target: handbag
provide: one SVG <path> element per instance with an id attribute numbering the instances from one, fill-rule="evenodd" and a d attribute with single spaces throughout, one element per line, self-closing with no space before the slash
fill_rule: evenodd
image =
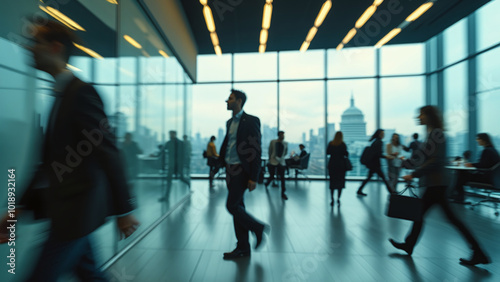
<path id="1" fill-rule="evenodd" d="M 348 171 L 352 171 L 353 169 L 353 167 L 351 161 L 350 162 L 349 158 L 345 157 L 347 158 L 344 158 L 345 170 Z"/>
<path id="2" fill-rule="evenodd" d="M 404 190 L 399 193 L 390 195 L 388 205 L 387 212 L 387 216 L 402 219 L 414 221 L 422 221 L 423 215 L 423 203 L 422 199 L 417 196 L 412 190 L 415 187 L 409 183 L 408 183 Z M 403 195 L 408 189 L 410 193 L 410 196 Z"/>

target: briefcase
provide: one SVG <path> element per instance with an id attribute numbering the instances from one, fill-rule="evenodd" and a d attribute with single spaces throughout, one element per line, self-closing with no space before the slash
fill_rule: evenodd
<path id="1" fill-rule="evenodd" d="M 406 190 L 411 188 L 406 187 L 401 193 L 395 194 L 391 194 L 389 198 L 388 206 L 387 211 L 387 216 L 402 219 L 414 221 L 422 221 L 423 213 L 423 204 L 422 199 L 418 198 L 412 191 L 410 196 L 403 195 Z"/>

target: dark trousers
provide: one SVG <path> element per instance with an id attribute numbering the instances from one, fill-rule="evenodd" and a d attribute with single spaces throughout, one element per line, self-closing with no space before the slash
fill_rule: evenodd
<path id="1" fill-rule="evenodd" d="M 58 281 L 58 278 L 67 273 L 72 272 L 82 281 L 108 281 L 101 271 L 100 272 L 95 262 L 89 235 L 77 239 L 66 241 L 61 241 L 56 239 L 52 233 L 51 233 L 43 248 L 41 255 L 30 277 L 27 281 Z"/>
<path id="2" fill-rule="evenodd" d="M 231 165 L 226 167 L 226 181 L 228 189 L 228 195 L 226 207 L 229 212 L 233 217 L 234 228 L 236 237 L 238 242 L 236 247 L 242 250 L 250 250 L 249 239 L 249 231 L 255 232 L 261 232 L 265 228 L 263 224 L 259 222 L 249 214 L 246 211 L 244 203 L 244 194 L 247 188 L 249 177 L 244 171 L 242 165 Z"/>
<path id="3" fill-rule="evenodd" d="M 460 221 L 451 209 L 446 198 L 446 194 L 447 186 L 439 186 L 437 187 L 428 187 L 424 194 L 422 198 L 423 204 L 423 215 L 424 217 L 429 208 L 435 205 L 439 205 L 443 210 L 446 216 L 452 225 L 454 225 L 465 238 L 471 247 L 475 251 L 481 251 L 478 243 L 475 239 L 471 233 L 461 220 Z M 413 248 L 417 242 L 419 236 L 421 232 L 424 221 L 423 220 L 419 222 L 414 222 L 411 230 L 405 241 L 407 244 Z"/>
<path id="4" fill-rule="evenodd" d="M 364 180 L 358 190 L 359 191 L 361 191 L 374 174 L 376 174 L 382 179 L 386 186 L 389 193 L 391 193 L 393 188 L 391 187 L 387 181 L 387 180 L 380 167 L 376 167 L 378 168 L 370 168 L 369 171 L 367 178 Z"/>
<path id="5" fill-rule="evenodd" d="M 265 183 L 266 186 L 270 184 L 275 178 L 275 174 L 277 173 L 281 180 L 282 195 L 286 191 L 285 182 L 285 167 L 280 165 L 275 166 L 273 165 L 268 165 L 270 176 L 266 184 Z"/>
<path id="6" fill-rule="evenodd" d="M 217 166 L 210 166 L 209 169 L 209 185 L 211 186 L 213 185 L 213 181 L 214 177 L 218 172 L 219 171 L 219 167 Z"/>
<path id="7" fill-rule="evenodd" d="M 457 180 L 455 188 L 456 195 L 456 199 L 462 201 L 466 198 L 465 197 L 464 184 L 470 181 L 476 182 L 487 183 L 491 183 L 485 175 L 480 173 L 472 173 L 468 171 L 457 170 Z"/>

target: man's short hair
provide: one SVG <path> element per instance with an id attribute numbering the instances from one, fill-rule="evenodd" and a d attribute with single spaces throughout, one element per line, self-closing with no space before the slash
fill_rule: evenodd
<path id="1" fill-rule="evenodd" d="M 43 24 L 35 24 L 37 33 L 40 37 L 49 42 L 57 42 L 61 43 L 64 47 L 65 52 L 64 57 L 65 61 L 68 62 L 69 58 L 73 51 L 75 47 L 72 42 L 81 43 L 79 38 L 72 30 L 68 28 L 64 25 L 58 22 L 54 21 L 48 21 Z"/>
<path id="2" fill-rule="evenodd" d="M 279 131 L 278 133 L 278 137 L 281 133 L 282 134 L 286 133 L 283 131 Z"/>
<path id="3" fill-rule="evenodd" d="M 413 136 L 414 139 L 417 140 L 419 136 L 419 134 L 418 133 L 414 133 Z"/>
<path id="4" fill-rule="evenodd" d="M 298 146 L 301 148 L 305 148 L 305 145 L 301 144 Z"/>
<path id="5" fill-rule="evenodd" d="M 245 93 L 239 90 L 231 89 L 231 93 L 234 95 L 236 100 L 239 99 L 243 100 L 242 101 L 241 107 L 243 107 L 245 103 L 247 98 Z"/>

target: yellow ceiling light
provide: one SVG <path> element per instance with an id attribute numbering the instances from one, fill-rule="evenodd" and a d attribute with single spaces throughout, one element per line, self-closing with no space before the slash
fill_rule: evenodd
<path id="1" fill-rule="evenodd" d="M 215 32 L 211 32 L 213 33 L 210 33 L 211 40 L 214 46 L 220 45 L 219 44 L 219 42 L 217 34 Z"/>
<path id="2" fill-rule="evenodd" d="M 406 18 L 406 21 L 411 22 L 416 20 L 430 8 L 432 7 L 434 3 L 432 2 L 428 2 L 423 4 L 419 7 L 411 14 Z"/>
<path id="3" fill-rule="evenodd" d="M 375 0 L 373 4 L 374 5 L 378 7 L 384 0 Z"/>
<path id="4" fill-rule="evenodd" d="M 342 42 L 344 45 L 348 43 L 355 35 L 357 33 L 357 29 L 356 28 L 352 28 L 345 37 L 342 41 Z"/>
<path id="5" fill-rule="evenodd" d="M 260 35 L 260 44 L 266 44 L 268 37 L 268 31 L 266 29 L 262 29 Z"/>
<path id="6" fill-rule="evenodd" d="M 214 46 L 215 53 L 220 56 L 221 55 L 222 55 L 221 47 L 218 45 L 216 46 Z"/>
<path id="7" fill-rule="evenodd" d="M 336 48 L 337 51 L 340 51 L 344 46 L 344 44 L 340 43 Z"/>
<path id="8" fill-rule="evenodd" d="M 332 4 L 330 0 L 326 0 L 328 1 L 325 1 L 321 8 L 321 9 L 314 23 L 315 28 L 316 27 L 319 27 L 323 22 L 330 10 L 332 6 Z"/>
<path id="9" fill-rule="evenodd" d="M 118 4 L 117 0 L 108 0 L 106 1 L 112 4 Z"/>
<path id="10" fill-rule="evenodd" d="M 379 48 L 384 45 L 392 39 L 398 34 L 401 32 L 401 28 L 396 28 L 392 30 L 378 42 L 377 43 L 375 46 L 375 47 Z"/>
<path id="11" fill-rule="evenodd" d="M 136 41 L 131 37 L 127 35 L 123 35 L 124 39 L 128 42 L 133 46 L 138 49 L 142 49 L 142 46 Z"/>
<path id="12" fill-rule="evenodd" d="M 265 4 L 264 7 L 262 23 L 262 28 L 265 29 L 269 29 L 270 27 L 271 20 L 272 14 L 272 8 L 273 8 L 272 4 Z"/>
<path id="13" fill-rule="evenodd" d="M 306 40 L 304 41 L 311 42 L 314 37 L 316 34 L 318 29 L 316 27 L 312 27 L 308 33 L 306 37 Z"/>
<path id="14" fill-rule="evenodd" d="M 260 44 L 259 47 L 259 53 L 264 53 L 266 49 L 266 45 L 264 44 Z"/>
<path id="15" fill-rule="evenodd" d="M 370 7 L 369 6 L 357 21 L 356 20 L 355 27 L 358 29 L 362 27 L 375 12 L 378 6 L 372 5 Z"/>
<path id="16" fill-rule="evenodd" d="M 74 71 L 81 72 L 81 69 L 78 68 L 69 64 L 66 64 L 66 67 L 71 70 Z"/>
<path id="17" fill-rule="evenodd" d="M 273 3 L 273 0 L 266 0 L 266 3 L 271 4 Z"/>
<path id="18" fill-rule="evenodd" d="M 207 6 L 207 0 L 200 0 L 200 3 L 205 6 L 206 4 Z"/>
<path id="19" fill-rule="evenodd" d="M 164 51 L 163 50 L 159 50 L 159 54 L 166 58 L 169 58 L 168 54 Z"/>
<path id="20" fill-rule="evenodd" d="M 43 11 L 50 15 L 65 25 L 74 30 L 87 31 L 77 23 L 68 17 L 58 10 L 53 8 L 49 6 L 45 6 L 39 5 L 39 8 Z"/>
<path id="21" fill-rule="evenodd" d="M 304 41 L 300 48 L 300 52 L 305 52 L 309 47 L 310 43 L 306 41 Z"/>
<path id="22" fill-rule="evenodd" d="M 99 59 L 103 59 L 103 57 L 96 52 L 90 49 L 78 44 L 74 43 L 73 43 L 75 47 L 76 47 L 89 55 L 95 58 Z"/>
<path id="23" fill-rule="evenodd" d="M 215 25 L 211 9 L 210 8 L 207 4 L 203 8 L 203 14 L 206 22 L 207 28 L 209 31 L 210 32 L 215 32 Z"/>

